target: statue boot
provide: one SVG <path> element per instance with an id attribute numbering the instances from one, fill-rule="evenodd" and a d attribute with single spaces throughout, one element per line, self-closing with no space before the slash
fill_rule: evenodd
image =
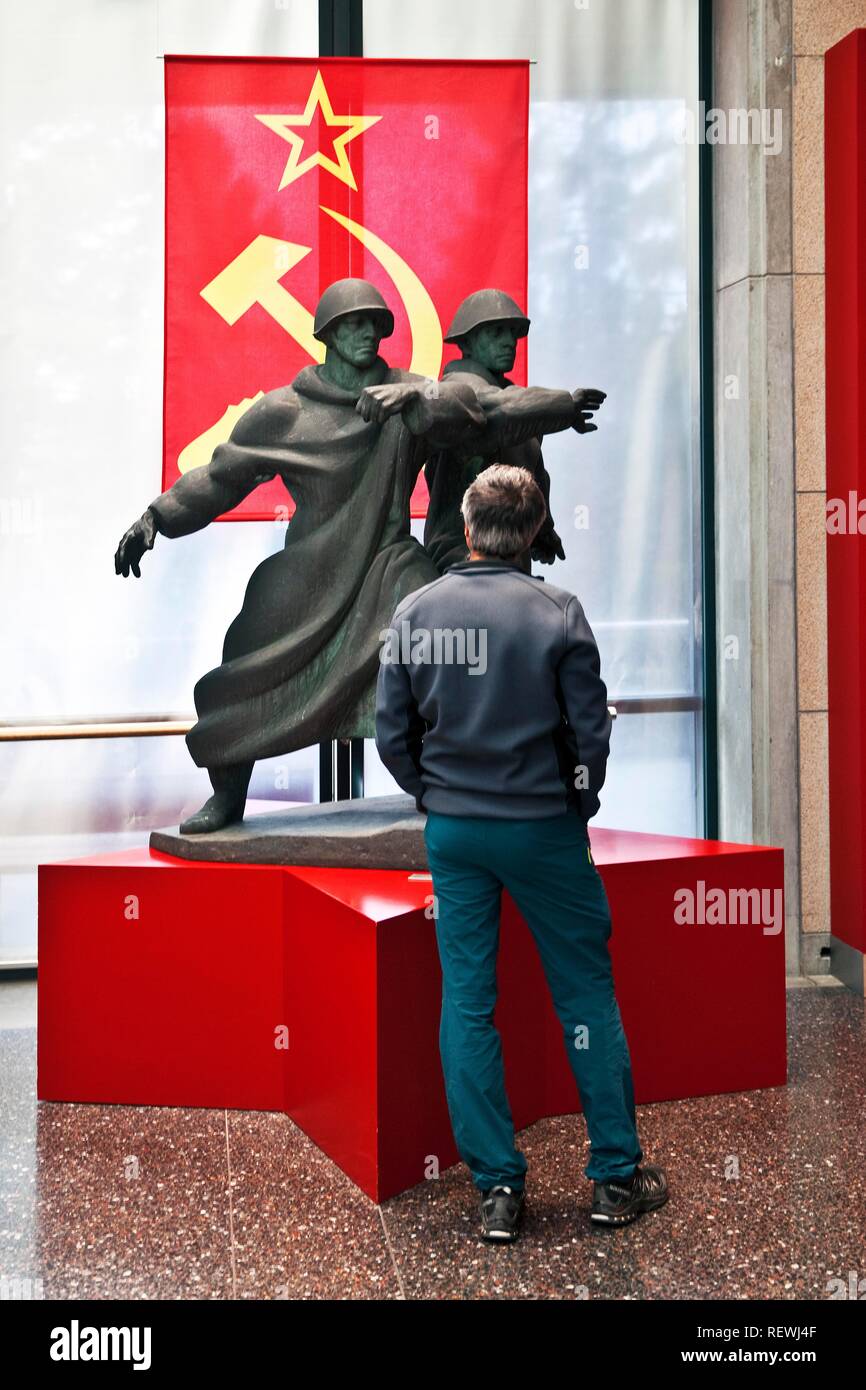
<path id="1" fill-rule="evenodd" d="M 179 828 L 181 834 L 200 834 L 212 832 L 242 820 L 254 762 L 211 768 L 207 770 L 215 792 L 195 814 L 185 820 Z"/>

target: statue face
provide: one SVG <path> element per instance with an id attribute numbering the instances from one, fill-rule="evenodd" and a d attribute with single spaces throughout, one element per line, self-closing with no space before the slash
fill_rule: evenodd
<path id="1" fill-rule="evenodd" d="M 480 324 L 466 336 L 464 354 L 473 358 L 493 372 L 502 373 L 510 371 L 514 364 L 518 334 L 514 324 L 504 321 Z"/>
<path id="2" fill-rule="evenodd" d="M 343 359 L 358 368 L 368 367 L 376 360 L 381 339 L 381 328 L 376 315 L 363 311 L 350 313 L 342 316 L 337 320 L 328 334 L 327 346 L 332 349 Z"/>

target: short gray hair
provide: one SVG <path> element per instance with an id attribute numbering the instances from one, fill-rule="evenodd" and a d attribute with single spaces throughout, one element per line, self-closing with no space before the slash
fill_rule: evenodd
<path id="1" fill-rule="evenodd" d="M 528 549 L 546 519 L 547 507 L 541 490 L 528 470 L 496 463 L 482 471 L 464 494 L 461 510 L 474 550 L 482 554 L 509 559 L 517 558 Z"/>

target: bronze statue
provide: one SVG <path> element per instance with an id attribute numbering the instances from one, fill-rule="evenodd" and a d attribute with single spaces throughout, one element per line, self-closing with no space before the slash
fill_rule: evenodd
<path id="1" fill-rule="evenodd" d="M 186 737 L 194 763 L 207 768 L 215 792 L 198 812 L 181 825 L 181 833 L 207 833 L 241 818 L 254 760 L 286 753 L 328 738 L 372 736 L 380 632 L 403 597 L 439 576 L 437 569 L 410 531 L 409 498 L 432 441 L 442 446 L 485 424 L 471 388 L 444 391 L 429 380 L 389 366 L 378 354 L 379 341 L 393 332 L 394 318 L 380 293 L 366 281 L 350 278 L 329 286 L 317 306 L 313 334 L 327 346 L 324 364 L 305 366 L 290 385 L 267 392 L 238 420 L 228 442 L 217 447 L 209 464 L 185 474 L 155 501 L 122 538 L 115 557 L 115 572 L 140 577 L 139 562 L 158 534 L 172 538 L 190 534 L 236 506 L 259 483 L 280 476 L 297 505 L 282 550 L 261 562 L 249 581 L 241 611 L 227 631 L 221 665 L 198 680 L 194 692 L 198 721 Z"/>
<path id="2" fill-rule="evenodd" d="M 470 383 L 488 419 L 484 435 L 473 437 L 471 454 L 462 444 L 432 455 L 424 468 L 430 497 L 423 544 L 441 571 L 467 557 L 460 505 L 465 491 L 483 469 L 495 462 L 526 468 L 536 480 L 548 505 L 547 518 L 527 555 L 523 557 L 522 566 L 529 573 L 531 559 L 546 564 L 566 557 L 549 511 L 550 480 L 542 458 L 541 436 L 571 428 L 582 434 L 596 430 L 591 416 L 605 400 L 605 392 L 590 388 L 569 392 L 516 387 L 505 374 L 514 366 L 517 341 L 528 334 L 530 322 L 513 299 L 501 290 L 485 289 L 470 294 L 458 308 L 444 341 L 459 345 L 462 357 L 445 365 L 442 381 Z M 538 428 L 528 429 L 525 422 L 531 419 Z"/>
<path id="3" fill-rule="evenodd" d="M 441 383 L 389 366 L 378 353 L 380 341 L 393 332 L 394 318 L 378 289 L 351 277 L 328 286 L 317 305 L 313 334 L 327 346 L 324 364 L 304 367 L 291 384 L 265 393 L 237 422 L 228 441 L 217 447 L 209 464 L 182 475 L 122 537 L 115 556 L 115 573 L 140 577 L 140 560 L 159 534 L 171 538 L 191 534 L 238 505 L 259 483 L 280 477 L 296 504 L 282 550 L 261 562 L 249 580 L 241 610 L 226 633 L 221 664 L 198 680 L 194 693 L 198 720 L 186 737 L 192 761 L 208 770 L 214 793 L 179 829 L 185 834 L 209 833 L 242 818 L 254 760 L 284 754 L 324 740 L 373 736 L 381 634 L 403 597 L 439 577 L 438 567 L 410 531 L 410 497 L 420 470 L 436 450 L 440 458 L 489 455 L 555 429 L 578 427 L 579 407 L 569 393 L 492 389 L 483 378 L 484 405 L 477 398 L 471 374 L 450 374 Z"/>

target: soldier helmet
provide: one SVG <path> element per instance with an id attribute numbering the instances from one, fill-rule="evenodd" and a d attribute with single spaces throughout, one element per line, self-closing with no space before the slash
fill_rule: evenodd
<path id="1" fill-rule="evenodd" d="M 382 329 L 381 336 L 388 337 L 394 332 L 394 317 L 382 295 L 371 283 L 359 278 L 349 277 L 334 282 L 324 291 L 316 307 L 313 331 L 313 336 L 320 341 L 324 341 L 324 333 L 338 318 L 354 312 L 370 312 L 375 314 Z"/>
<path id="2" fill-rule="evenodd" d="M 444 338 L 444 342 L 455 343 L 475 328 L 488 322 L 509 321 L 516 326 L 518 337 L 527 336 L 531 320 L 523 314 L 518 305 L 510 296 L 497 289 L 484 289 L 475 292 L 466 297 L 459 306 L 447 333 Z"/>

